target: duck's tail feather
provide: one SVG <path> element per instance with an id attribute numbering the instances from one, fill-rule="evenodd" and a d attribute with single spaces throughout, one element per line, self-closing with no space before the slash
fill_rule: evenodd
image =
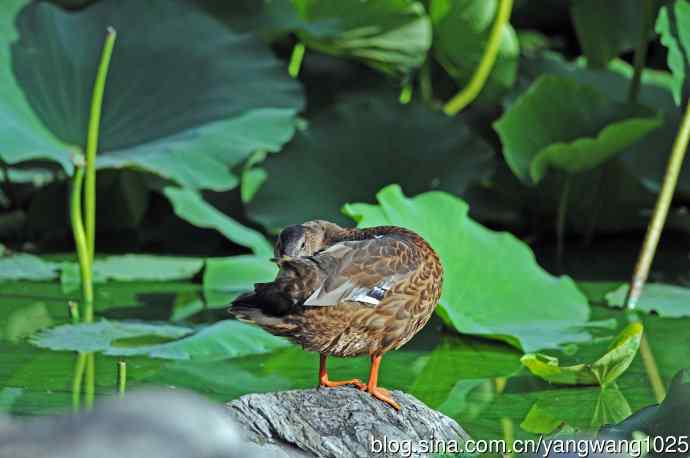
<path id="1" fill-rule="evenodd" d="M 288 336 L 294 333 L 298 326 L 291 316 L 289 316 L 283 299 L 279 297 L 275 297 L 255 292 L 242 294 L 234 300 L 231 307 L 228 311 L 240 321 L 255 324 L 275 335 Z M 259 283 L 256 288 L 260 291 Z"/>

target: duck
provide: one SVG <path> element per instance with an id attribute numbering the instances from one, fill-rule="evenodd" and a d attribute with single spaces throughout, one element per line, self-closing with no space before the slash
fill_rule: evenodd
<path id="1" fill-rule="evenodd" d="M 329 221 L 314 220 L 284 228 L 276 240 L 273 260 L 280 269 L 274 281 L 256 284 L 253 291 L 237 296 L 228 311 L 237 319 L 257 325 L 273 335 L 285 337 L 301 346 L 307 351 L 320 353 L 318 387 L 333 388 L 351 384 L 399 411 L 400 407 L 388 390 L 378 385 L 379 369 L 383 355 L 404 345 L 424 327 L 433 313 L 441 295 L 443 279 L 442 263 L 431 245 L 414 231 L 396 226 L 382 226 L 359 229 L 342 227 Z M 369 354 L 371 365 L 367 384 L 358 379 L 335 381 L 328 378 L 327 357 L 353 357 Z"/>

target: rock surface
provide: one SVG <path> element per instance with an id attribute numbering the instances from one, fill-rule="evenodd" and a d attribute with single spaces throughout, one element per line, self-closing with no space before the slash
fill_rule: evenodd
<path id="1" fill-rule="evenodd" d="M 470 437 L 455 421 L 428 407 L 412 396 L 399 391 L 392 391 L 394 399 L 402 406 L 399 412 L 368 394 L 351 387 L 340 387 L 335 389 L 296 390 L 272 393 L 247 395 L 226 404 L 232 417 L 245 429 L 244 438 L 257 443 L 280 449 L 284 456 L 353 457 L 426 456 L 421 449 L 424 445 L 421 441 L 455 441 L 459 444 Z M 409 448 L 411 455 L 401 451 L 394 453 L 396 446 Z"/>
<path id="2" fill-rule="evenodd" d="M 124 400 L 112 399 L 97 404 L 92 411 L 73 415 L 69 414 L 24 420 L 0 416 L 0 457 L 25 458 L 173 458 L 218 458 L 273 457 L 265 448 L 246 442 L 241 438 L 240 429 L 231 419 L 224 408 L 191 393 L 172 391 L 141 391 L 127 394 Z"/>

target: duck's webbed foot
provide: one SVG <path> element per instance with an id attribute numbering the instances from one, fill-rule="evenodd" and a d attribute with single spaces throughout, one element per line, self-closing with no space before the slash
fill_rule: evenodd
<path id="1" fill-rule="evenodd" d="M 336 381 L 329 380 L 328 373 L 326 367 L 326 363 L 327 355 L 320 355 L 320 359 L 319 382 L 318 387 L 324 387 L 333 388 L 345 385 L 354 385 L 357 389 L 362 390 L 366 390 L 367 386 L 360 380 L 355 378 L 355 379 Z"/>
<path id="2" fill-rule="evenodd" d="M 400 407 L 398 403 L 394 401 L 389 391 L 377 385 L 378 381 L 378 374 L 382 355 L 372 355 L 371 360 L 371 369 L 366 391 L 370 393 L 374 397 L 386 403 L 395 409 L 399 411 Z"/>

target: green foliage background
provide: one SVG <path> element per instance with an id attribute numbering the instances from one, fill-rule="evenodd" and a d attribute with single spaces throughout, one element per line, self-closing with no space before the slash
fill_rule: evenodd
<path id="1" fill-rule="evenodd" d="M 191 361 L 204 367 L 207 386 L 223 384 L 210 363 L 228 357 L 250 391 L 269 388 L 257 373 L 245 373 L 254 360 L 280 371 L 296 353 L 285 342 L 226 318 L 224 308 L 235 295 L 276 274 L 270 262 L 273 238 L 282 227 L 316 218 L 364 226 L 392 224 L 415 228 L 435 246 L 446 268 L 446 283 L 438 314 L 448 336 L 417 363 L 437 375 L 402 380 L 399 384 L 450 415 L 467 414 L 471 394 L 486 389 L 484 378 L 512 376 L 520 367 L 518 354 L 546 350 L 571 358 L 562 368 L 612 359 L 607 346 L 624 326 L 623 314 L 606 306 L 618 306 L 656 199 L 671 146 L 689 98 L 690 3 L 686 0 L 515 0 L 510 21 L 501 28 L 495 64 L 476 99 L 458 115 L 448 116 L 442 106 L 469 82 L 484 55 L 501 0 L 57 0 L 53 1 L 3 0 L 0 25 L 0 289 L 21 289 L 24 281 L 42 281 L 61 298 L 73 298 L 80 285 L 69 222 L 69 189 L 75 158 L 84 152 L 91 90 L 107 25 L 119 30 L 105 93 L 97 167 L 96 313 L 99 323 L 70 325 L 33 302 L 28 309 L 38 326 L 16 327 L 8 313 L 8 334 L 43 348 Z M 688 285 L 690 165 L 685 161 L 652 280 L 660 281 L 643 297 L 640 308 L 657 331 L 681 329 L 690 312 Z M 166 319 L 177 324 L 135 324 L 117 320 L 130 314 L 110 315 L 112 306 L 166 286 L 136 283 L 187 281 Z M 550 397 L 528 396 L 520 400 L 532 406 L 522 429 L 542 433 L 550 425 L 588 423 L 571 409 L 559 414 Z M 621 406 L 619 394 L 586 392 L 596 409 Z M 635 51 L 648 41 L 639 91 L 632 90 Z M 455 360 L 478 366 L 478 374 L 461 381 L 449 366 Z M 688 363 L 660 357 L 664 382 Z M 157 381 L 188 375 L 189 366 L 167 365 Z M 116 340 L 154 337 L 165 341 L 117 346 Z M 625 408 L 588 426 L 621 420 L 632 412 Z M 460 340 L 455 332 L 496 340 L 502 344 Z M 512 417 L 507 400 L 492 397 L 488 402 Z M 626 344 L 623 371 L 630 365 L 638 346 Z M 121 295 L 108 289 L 129 281 L 133 292 Z M 633 406 L 642 407 L 650 394 L 633 392 Z M 688 335 L 678 331 L 670 345 L 679 350 Z M 394 367 L 402 373 L 412 355 L 402 355 Z M 620 385 L 639 389 L 631 377 Z"/>

